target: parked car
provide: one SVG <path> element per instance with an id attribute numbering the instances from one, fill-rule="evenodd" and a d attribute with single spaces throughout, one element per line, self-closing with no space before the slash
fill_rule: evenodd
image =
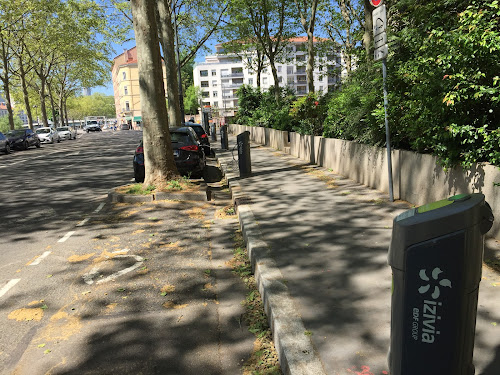
<path id="1" fill-rule="evenodd" d="M 42 143 L 48 143 L 61 142 L 61 138 L 58 132 L 54 128 L 48 127 L 43 127 L 36 129 L 36 133 Z"/>
<path id="2" fill-rule="evenodd" d="M 37 134 L 30 129 L 15 129 L 15 130 L 8 131 L 6 135 L 10 143 L 10 148 L 21 149 L 27 150 L 31 146 L 36 146 L 38 149 L 40 146 L 40 140 Z"/>
<path id="3" fill-rule="evenodd" d="M 85 130 L 87 133 L 92 132 L 97 132 L 102 131 L 101 127 L 97 124 L 88 124 L 85 128 Z"/>
<path id="4" fill-rule="evenodd" d="M 57 130 L 61 139 L 67 139 L 71 140 L 72 139 L 76 139 L 76 130 L 72 127 L 68 126 L 64 126 L 62 127 L 58 127 Z"/>
<path id="5" fill-rule="evenodd" d="M 212 150 L 211 150 L 209 138 L 205 130 L 202 125 L 197 123 L 192 122 L 188 122 L 184 125 L 194 129 L 204 149 L 205 155 L 209 156 L 210 155 L 212 154 Z"/>
<path id="6" fill-rule="evenodd" d="M 197 135 L 191 127 L 180 127 L 178 128 L 170 128 L 171 141 L 176 167 L 181 174 L 197 178 L 202 176 L 206 166 L 206 157 L 202 146 L 198 139 Z M 133 165 L 135 182 L 143 182 L 145 177 L 144 152 L 142 139 L 134 152 Z"/>
<path id="7" fill-rule="evenodd" d="M 130 130 L 130 128 L 129 124 L 125 123 L 122 123 L 120 126 L 120 130 Z"/>
<path id="8" fill-rule="evenodd" d="M 1 132 L 0 133 L 0 150 L 4 152 L 5 154 L 9 154 L 11 151 L 10 143 L 7 137 Z"/>

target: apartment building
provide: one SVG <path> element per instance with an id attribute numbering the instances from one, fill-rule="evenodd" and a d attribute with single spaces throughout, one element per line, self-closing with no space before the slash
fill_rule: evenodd
<path id="1" fill-rule="evenodd" d="M 202 106 L 218 111 L 220 116 L 233 116 L 238 106 L 237 90 L 241 85 L 246 84 L 257 88 L 257 75 L 249 68 L 248 59 L 252 59 L 252 52 L 247 52 L 244 56 L 233 54 L 226 54 L 222 44 L 217 44 L 215 55 L 205 57 L 205 61 L 196 64 L 194 68 L 194 85 L 201 88 L 202 98 Z M 307 49 L 307 37 L 292 38 L 287 48 L 287 55 L 286 62 L 276 64 L 277 72 L 280 86 L 287 86 L 293 89 L 298 96 L 307 95 L 308 89 L 306 71 Z M 333 50 L 321 56 L 316 56 L 317 66 L 313 72 L 315 92 L 324 93 L 339 88 L 341 77 L 345 72 L 340 52 Z M 266 67 L 261 74 L 261 88 L 265 90 L 275 84 L 270 67 Z"/>

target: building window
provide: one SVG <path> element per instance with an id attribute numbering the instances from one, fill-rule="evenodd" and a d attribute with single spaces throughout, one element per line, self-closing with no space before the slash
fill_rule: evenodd
<path id="1" fill-rule="evenodd" d="M 201 86 L 202 87 L 209 87 L 209 82 L 207 81 L 202 81 L 200 82 Z"/>
<path id="2" fill-rule="evenodd" d="M 323 86 L 319 86 L 319 93 L 322 93 L 323 91 Z"/>
<path id="3" fill-rule="evenodd" d="M 207 77 L 208 75 L 208 70 L 200 70 L 200 76 L 203 77 Z"/>
<path id="4" fill-rule="evenodd" d="M 122 72 L 122 76 L 123 80 L 126 80 L 126 72 Z"/>
<path id="5" fill-rule="evenodd" d="M 277 69 L 277 70 L 280 74 L 282 71 L 282 66 L 278 66 Z"/>
<path id="6" fill-rule="evenodd" d="M 130 104 L 127 100 L 125 103 L 125 109 L 126 111 L 130 111 Z"/>
<path id="7" fill-rule="evenodd" d="M 211 73 L 212 76 L 216 76 L 216 70 L 212 70 Z"/>
<path id="8" fill-rule="evenodd" d="M 319 81 L 322 82 L 323 82 L 324 76 L 322 75 L 319 76 Z"/>
<path id="9" fill-rule="evenodd" d="M 128 89 L 126 85 L 124 88 L 124 95 L 128 95 Z"/>
<path id="10" fill-rule="evenodd" d="M 266 85 L 268 84 L 268 77 L 263 77 L 263 84 Z"/>
<path id="11" fill-rule="evenodd" d="M 218 107 L 218 101 L 214 101 L 213 104 L 214 107 Z"/>
<path id="12" fill-rule="evenodd" d="M 209 96 L 209 92 L 204 91 L 203 93 L 202 91 L 202 98 L 208 98 Z"/>
<path id="13" fill-rule="evenodd" d="M 213 97 L 217 97 L 218 96 L 218 92 L 217 91 L 213 91 Z"/>
<path id="14" fill-rule="evenodd" d="M 296 61 L 299 62 L 305 62 L 306 60 L 306 55 L 297 55 L 296 57 Z"/>
<path id="15" fill-rule="evenodd" d="M 253 78 L 249 78 L 248 81 L 248 83 L 249 85 L 253 85 Z"/>
<path id="16" fill-rule="evenodd" d="M 282 83 L 283 82 L 283 78 L 284 77 L 280 76 L 278 78 L 279 83 Z"/>
<path id="17" fill-rule="evenodd" d="M 213 87 L 217 87 L 218 83 L 217 85 L 217 80 L 212 80 L 212 85 Z"/>

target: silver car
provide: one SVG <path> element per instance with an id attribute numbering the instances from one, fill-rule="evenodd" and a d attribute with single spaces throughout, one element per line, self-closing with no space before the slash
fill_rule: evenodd
<path id="1" fill-rule="evenodd" d="M 74 128 L 67 126 L 62 126 L 64 127 L 59 127 L 58 126 L 57 131 L 61 139 L 67 139 L 71 140 L 72 139 L 76 139 L 76 132 L 74 129 Z"/>
<path id="2" fill-rule="evenodd" d="M 61 142 L 61 138 L 58 132 L 54 128 L 48 127 L 43 127 L 36 129 L 36 134 L 37 134 L 39 138 L 41 143 L 48 143 Z"/>

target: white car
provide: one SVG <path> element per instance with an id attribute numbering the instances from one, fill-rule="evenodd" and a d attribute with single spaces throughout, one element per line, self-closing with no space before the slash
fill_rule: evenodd
<path id="1" fill-rule="evenodd" d="M 54 128 L 46 127 L 43 127 L 36 129 L 36 134 L 37 134 L 39 138 L 41 143 L 49 143 L 60 142 L 61 138 L 59 134 Z"/>
<path id="2" fill-rule="evenodd" d="M 59 127 L 58 126 L 57 131 L 61 139 L 67 139 L 71 140 L 72 139 L 76 139 L 76 132 L 73 127 L 63 126 L 63 127 Z"/>

